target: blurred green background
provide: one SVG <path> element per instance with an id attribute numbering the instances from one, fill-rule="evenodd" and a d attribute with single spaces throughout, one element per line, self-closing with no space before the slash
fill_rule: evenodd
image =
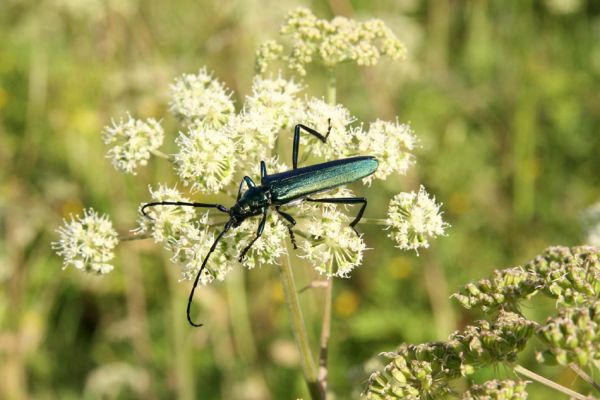
<path id="1" fill-rule="evenodd" d="M 238 105 L 250 88 L 256 46 L 266 39 L 275 38 L 286 12 L 300 5 L 309 6 L 319 17 L 346 16 L 383 18 L 410 50 L 406 61 L 364 69 L 348 66 L 338 69 L 338 97 L 361 121 L 396 118 L 411 123 L 422 144 L 412 173 L 368 188 L 354 187 L 369 197 L 368 217 L 379 217 L 393 194 L 423 185 L 442 202 L 451 230 L 418 256 L 398 251 L 377 225 L 362 226 L 370 250 L 363 265 L 348 280 L 335 280 L 329 386 L 339 399 L 356 398 L 365 387 L 369 369 L 378 365 L 376 355 L 403 343 L 441 339 L 480 316 L 460 309 L 448 296 L 468 281 L 486 276 L 492 269 L 520 264 L 552 244 L 575 245 L 583 242 L 579 219 L 582 210 L 600 198 L 600 2 L 593 0 L 497 1 L 405 0 L 258 1 L 42 0 L 1 0 L 0 13 L 0 398 L 290 399 L 307 397 L 276 271 L 272 268 L 236 272 L 224 282 L 199 291 L 205 328 L 190 329 L 184 315 L 189 283 L 178 283 L 178 270 L 151 240 L 120 245 L 113 274 L 100 278 L 61 268 L 61 260 L 49 248 L 63 217 L 89 206 L 111 215 L 121 233 L 135 226 L 137 204 L 148 200 L 147 185 L 175 181 L 170 165 L 155 159 L 134 178 L 113 171 L 100 135 L 102 127 L 129 110 L 138 117 L 163 117 L 168 139 L 164 151 L 172 151 L 177 124 L 166 112 L 168 85 L 176 75 L 206 66 L 232 89 Z M 532 342 L 521 363 L 569 387 L 585 391 L 585 387 L 566 369 L 536 366 Z M 322 294 L 317 288 L 302 295 L 305 316 L 316 347 L 319 330 Z M 324 96 L 325 73 L 314 67 L 306 80 L 310 93 Z M 553 310 L 550 303 L 534 302 L 523 305 L 526 314 L 540 321 Z M 315 275 L 312 269 L 296 259 L 296 279 L 301 287 Z M 493 376 L 514 376 L 506 368 L 477 371 L 474 380 L 479 382 Z M 544 399 L 551 393 L 536 383 L 529 386 L 532 399 Z"/>

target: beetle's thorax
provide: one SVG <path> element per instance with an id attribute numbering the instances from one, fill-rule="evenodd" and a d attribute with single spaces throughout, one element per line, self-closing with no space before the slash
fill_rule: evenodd
<path id="1" fill-rule="evenodd" d="M 237 202 L 230 209 L 230 213 L 231 217 L 234 221 L 234 226 L 237 226 L 247 218 L 262 214 L 265 208 L 271 204 L 271 195 L 270 190 L 266 187 L 261 185 L 249 188 L 245 191 Z"/>

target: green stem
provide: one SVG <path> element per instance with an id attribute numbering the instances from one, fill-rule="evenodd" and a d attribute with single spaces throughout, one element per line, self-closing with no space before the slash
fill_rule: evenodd
<path id="1" fill-rule="evenodd" d="M 386 225 L 386 219 L 378 218 L 362 218 L 359 223 L 362 224 L 371 224 L 382 225 Z"/>
<path id="2" fill-rule="evenodd" d="M 174 160 L 172 156 L 169 156 L 169 155 L 158 150 L 152 150 L 151 153 L 156 156 L 170 161 L 173 162 Z"/>
<path id="3" fill-rule="evenodd" d="M 319 387 L 318 377 L 318 373 L 311 349 L 305 325 L 295 284 L 290 260 L 288 253 L 281 258 L 281 265 L 279 268 L 281 282 L 284 290 L 286 302 L 291 319 L 292 329 L 300 355 L 302 367 L 305 378 L 310 394 L 312 400 L 321 400 L 325 398 Z"/>
<path id="4" fill-rule="evenodd" d="M 330 105 L 335 105 L 336 103 L 336 80 L 335 71 L 333 67 L 331 67 L 328 71 L 329 76 L 328 77 L 326 96 L 327 103 Z"/>
<path id="5" fill-rule="evenodd" d="M 575 364 L 571 363 L 572 364 L 569 364 L 570 369 L 572 370 L 581 378 L 586 382 L 592 386 L 598 391 L 600 391 L 600 384 L 593 380 L 593 378 Z"/>
<path id="6" fill-rule="evenodd" d="M 333 279 L 329 278 L 326 282 L 327 282 L 325 289 L 325 302 L 323 314 L 320 342 L 319 365 L 319 385 L 322 393 L 327 393 L 327 387 L 328 369 L 327 365 L 328 359 L 328 346 L 331 328 L 331 315 L 332 303 Z"/>
<path id="7" fill-rule="evenodd" d="M 150 238 L 153 236 L 149 233 L 145 233 L 143 234 L 123 235 L 119 235 L 118 239 L 120 242 L 142 240 Z"/>
<path id="8" fill-rule="evenodd" d="M 592 400 L 592 397 L 585 396 L 559 384 L 546 378 L 531 371 L 525 368 L 520 365 L 514 365 L 513 368 L 515 372 L 519 374 L 543 384 L 555 390 L 565 394 L 573 398 L 580 400 Z"/>

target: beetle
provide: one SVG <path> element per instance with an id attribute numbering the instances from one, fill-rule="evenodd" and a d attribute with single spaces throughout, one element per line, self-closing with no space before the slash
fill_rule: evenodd
<path id="1" fill-rule="evenodd" d="M 241 252 L 239 260 L 242 261 L 252 246 L 262 236 L 266 223 L 269 210 L 273 209 L 288 222 L 288 229 L 293 247 L 297 248 L 292 228 L 296 223 L 295 219 L 289 214 L 281 210 L 282 206 L 296 205 L 304 201 L 318 203 L 351 204 L 361 204 L 361 208 L 350 225 L 357 234 L 356 226 L 362 218 L 368 202 L 365 197 L 313 198 L 312 196 L 358 180 L 373 174 L 377 170 L 378 164 L 377 158 L 370 156 L 356 156 L 298 168 L 298 160 L 301 131 L 305 131 L 325 143 L 331 131 L 331 123 L 325 135 L 305 125 L 299 124 L 294 127 L 293 148 L 293 169 L 284 172 L 268 175 L 264 160 L 260 164 L 260 172 L 261 182 L 259 186 L 248 176 L 244 176 L 239 186 L 236 203 L 229 208 L 219 204 L 173 201 L 165 201 L 146 203 L 140 210 L 146 218 L 151 218 L 146 212 L 146 208 L 162 205 L 184 206 L 208 208 L 214 208 L 221 212 L 228 214 L 229 218 L 209 249 L 197 274 L 188 299 L 187 312 L 188 322 L 195 327 L 203 326 L 192 321 L 190 312 L 192 300 L 201 275 L 217 245 L 226 232 L 241 225 L 248 218 L 262 215 L 255 237 Z M 241 192 L 245 184 L 248 190 Z"/>

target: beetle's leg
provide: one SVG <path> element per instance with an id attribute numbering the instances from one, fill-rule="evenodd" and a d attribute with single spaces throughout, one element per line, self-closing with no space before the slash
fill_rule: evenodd
<path id="1" fill-rule="evenodd" d="M 262 220 L 260 222 L 257 230 L 256 235 L 252 241 L 245 247 L 240 255 L 239 260 L 241 263 L 245 257 L 247 252 L 249 251 L 252 246 L 261 236 L 264 230 L 267 218 L 268 212 L 268 208 L 265 207 L 263 214 Z"/>
<path id="2" fill-rule="evenodd" d="M 292 228 L 296 225 L 296 221 L 292 216 L 285 212 L 281 211 L 279 207 L 275 208 L 279 215 L 280 215 L 286 220 L 290 223 L 287 226 L 288 230 L 292 244 L 295 250 L 297 249 L 297 244 L 294 233 Z"/>
<path id="3" fill-rule="evenodd" d="M 297 169 L 298 165 L 298 161 L 300 138 L 300 133 L 301 129 L 302 129 L 316 137 L 324 143 L 325 143 L 331 131 L 331 121 L 329 118 L 328 122 L 329 126 L 326 135 L 324 135 L 315 130 L 311 128 L 301 124 L 297 124 L 294 129 L 293 150 L 293 169 Z"/>
<path id="4" fill-rule="evenodd" d="M 260 170 L 261 182 L 267 175 L 267 171 L 265 161 L 261 161 L 260 166 L 261 172 Z"/>
<path id="5" fill-rule="evenodd" d="M 256 186 L 254 182 L 250 177 L 246 176 L 245 175 L 240 183 L 237 196 L 237 201 L 239 201 L 241 197 L 242 193 L 242 188 L 245 182 L 248 187 L 249 188 L 254 187 Z"/>
<path id="6" fill-rule="evenodd" d="M 191 202 L 169 201 L 163 201 L 159 202 L 153 202 L 142 205 L 141 212 L 146 218 L 153 219 L 146 213 L 145 209 L 151 207 L 162 205 L 182 206 L 197 207 L 215 208 L 220 211 L 226 213 L 228 212 L 228 208 L 224 206 L 219 204 L 201 203 Z"/>
<path id="7" fill-rule="evenodd" d="M 361 219 L 367 206 L 367 199 L 363 197 L 355 197 L 353 198 L 325 198 L 315 199 L 307 198 L 306 201 L 313 202 L 327 203 L 338 204 L 354 204 L 363 203 L 357 215 L 350 225 L 358 236 L 359 233 L 355 227 Z"/>

